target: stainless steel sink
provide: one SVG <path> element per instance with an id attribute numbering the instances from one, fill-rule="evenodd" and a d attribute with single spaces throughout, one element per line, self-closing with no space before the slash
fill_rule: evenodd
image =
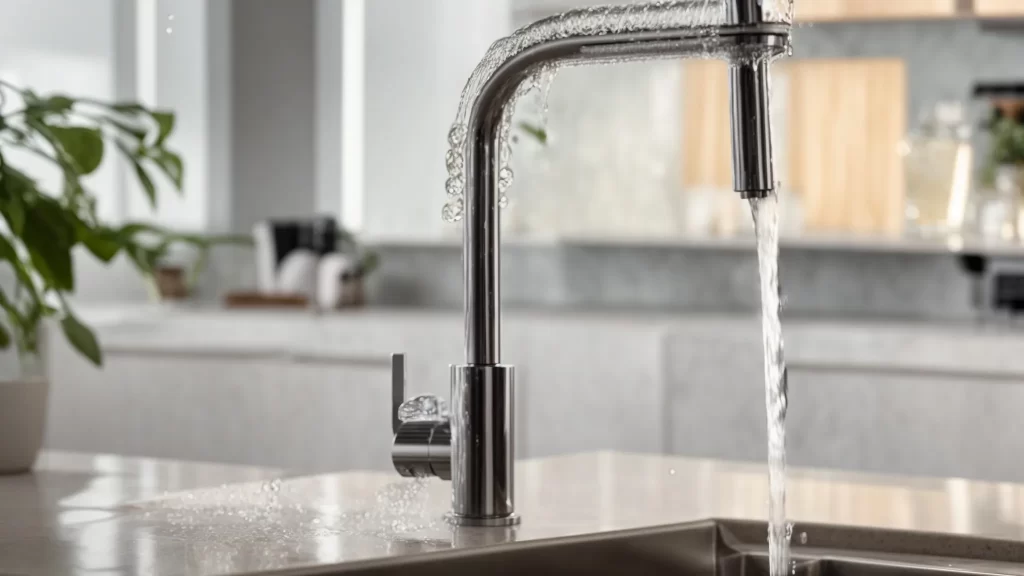
<path id="1" fill-rule="evenodd" d="M 761 523 L 729 521 L 707 521 L 690 524 L 532 542 L 499 544 L 321 568 L 301 574 L 355 574 L 373 576 L 547 575 L 586 576 L 618 575 L 685 576 L 767 576 L 766 526 Z M 954 574 L 981 575 L 1024 575 L 1024 543 L 923 533 L 802 525 L 795 528 L 793 555 L 796 576 L 934 576 Z"/>

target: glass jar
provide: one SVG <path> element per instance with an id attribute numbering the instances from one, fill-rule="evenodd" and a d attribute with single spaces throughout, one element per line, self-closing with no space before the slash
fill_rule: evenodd
<path id="1" fill-rule="evenodd" d="M 996 170 L 995 179 L 995 186 L 989 196 L 979 207 L 978 222 L 979 232 L 984 239 L 994 241 L 1015 241 L 1021 238 L 1022 223 L 1021 204 L 1021 191 L 1023 168 L 1018 166 L 1001 166 Z"/>
<path id="2" fill-rule="evenodd" d="M 904 141 L 901 151 L 904 161 L 906 184 L 905 213 L 908 232 L 922 236 L 941 236 L 960 233 L 964 223 L 973 169 L 973 152 L 970 127 L 964 122 L 964 110 L 962 104 L 953 102 L 939 104 L 923 116 L 917 128 Z"/>

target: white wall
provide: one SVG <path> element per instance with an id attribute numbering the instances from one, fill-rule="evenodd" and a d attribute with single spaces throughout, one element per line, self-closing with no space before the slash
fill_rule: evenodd
<path id="1" fill-rule="evenodd" d="M 344 12 L 342 0 L 316 0 L 316 96 L 316 199 L 315 204 L 318 212 L 340 215 L 342 208 L 342 153 L 343 44 L 342 33 Z"/>
<path id="2" fill-rule="evenodd" d="M 85 2 L 74 0 L 3 0 L 0 22 L 0 77 L 19 85 L 29 87 L 40 93 L 60 92 L 109 100 L 114 94 L 114 0 L 92 0 Z M 113 162 L 107 162 L 87 182 L 100 199 L 98 206 L 101 216 L 114 218 L 118 213 L 116 185 L 116 168 Z M 59 187 L 60 177 L 45 161 L 25 155 L 11 154 L 11 161 L 43 179 L 44 186 Z"/>
<path id="3" fill-rule="evenodd" d="M 183 194 L 174 194 L 168 182 L 162 187 L 158 211 L 152 211 L 146 198 L 129 177 L 129 189 L 126 194 L 126 215 L 132 219 L 158 219 L 164 225 L 180 229 L 195 230 L 226 227 L 227 208 L 224 200 L 230 197 L 230 171 L 226 163 L 230 155 L 230 116 L 226 105 L 230 95 L 230 77 L 226 74 L 230 56 L 230 26 L 227 3 L 202 0 L 120 0 L 137 6 L 134 15 L 135 26 L 129 28 L 136 41 L 123 43 L 121 49 L 134 52 L 133 69 L 118 71 L 133 77 L 135 91 L 127 96 L 153 106 L 175 110 L 177 121 L 170 145 L 181 153 L 186 167 Z M 155 54 L 139 48 L 148 42 Z M 147 85 L 146 74 L 150 74 L 154 86 Z"/>
<path id="4" fill-rule="evenodd" d="M 307 216 L 315 212 L 316 182 L 315 90 L 316 78 L 315 3 L 311 0 L 238 0 L 233 5 L 234 49 L 233 86 L 234 184 L 235 194 L 232 213 L 236 230 L 249 231 L 254 223 L 265 218 Z"/>
<path id="5" fill-rule="evenodd" d="M 364 234 L 374 238 L 428 240 L 458 234 L 460 229 L 443 223 L 440 214 L 444 199 L 446 136 L 457 109 L 461 91 L 471 72 L 492 42 L 510 32 L 511 10 L 509 0 L 371 0 L 366 3 L 365 146 Z"/>

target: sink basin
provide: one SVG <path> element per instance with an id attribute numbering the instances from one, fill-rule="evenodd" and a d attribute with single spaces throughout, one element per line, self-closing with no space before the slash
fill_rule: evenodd
<path id="1" fill-rule="evenodd" d="M 767 576 L 766 526 L 762 523 L 714 520 L 690 524 L 524 543 L 505 543 L 344 565 L 288 574 L 354 574 L 372 576 L 548 575 L 587 576 L 619 575 L 686 576 Z M 793 552 L 796 576 L 934 576 L 953 574 L 980 575 L 1024 575 L 1024 543 L 922 533 L 808 525 L 796 525 Z M 463 529 L 462 538 L 486 538 L 490 529 Z M 511 530 L 503 538 L 514 539 Z"/>

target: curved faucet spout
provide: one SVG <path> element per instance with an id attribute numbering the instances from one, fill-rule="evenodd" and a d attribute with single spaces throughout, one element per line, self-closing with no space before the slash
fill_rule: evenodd
<path id="1" fill-rule="evenodd" d="M 521 83 L 543 66 L 671 57 L 718 55 L 732 60 L 731 77 L 735 190 L 745 198 L 762 197 L 774 190 L 767 78 L 769 60 L 788 50 L 790 26 L 786 24 L 764 23 L 722 26 L 710 29 L 695 28 L 563 38 L 536 45 L 512 57 L 498 68 L 485 84 L 473 106 L 467 131 L 464 248 L 467 364 L 490 366 L 500 364 L 500 249 L 498 173 L 500 165 L 498 136 L 504 109 Z"/>

